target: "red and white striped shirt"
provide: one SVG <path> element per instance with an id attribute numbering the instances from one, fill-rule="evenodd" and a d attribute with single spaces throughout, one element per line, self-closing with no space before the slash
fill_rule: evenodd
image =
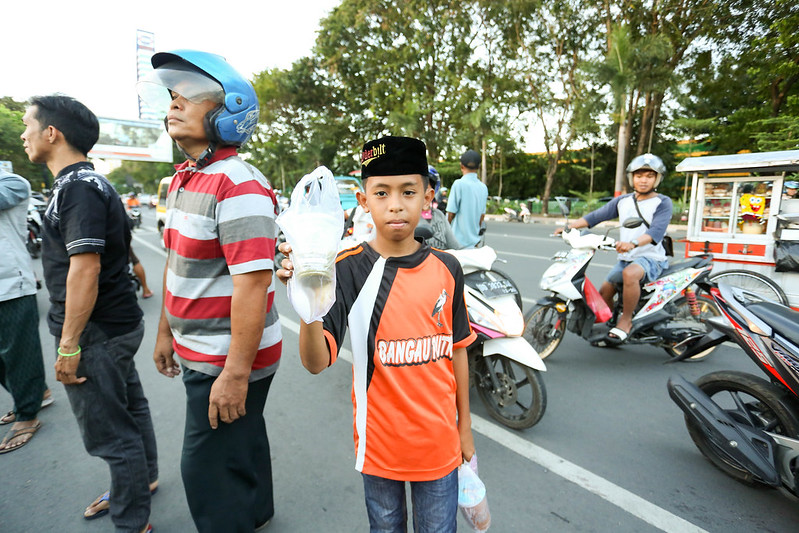
<path id="1" fill-rule="evenodd" d="M 173 349 L 188 368 L 211 375 L 218 375 L 224 366 L 231 339 L 231 303 L 233 292 L 232 275 L 273 269 L 275 242 L 278 230 L 275 220 L 276 204 L 275 196 L 267 180 L 257 169 L 241 160 L 232 146 L 218 149 L 207 166 L 197 169 L 186 162 L 178 166 L 168 192 L 164 241 L 168 251 L 165 305 L 166 315 L 173 334 Z M 275 282 L 274 277 L 268 291 L 268 303 L 264 329 L 249 381 L 265 378 L 276 371 L 281 353 L 282 335 L 277 310 L 273 306 Z"/>

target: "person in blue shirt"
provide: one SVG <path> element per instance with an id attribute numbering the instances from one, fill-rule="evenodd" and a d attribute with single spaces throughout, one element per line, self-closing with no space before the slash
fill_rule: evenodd
<path id="1" fill-rule="evenodd" d="M 465 248 L 474 247 L 480 242 L 480 229 L 484 219 L 488 194 L 487 186 L 478 179 L 477 172 L 481 161 L 480 154 L 473 150 L 467 150 L 460 158 L 460 166 L 463 176 L 455 181 L 450 189 L 447 207 L 448 219 L 451 224 L 456 238 Z"/>

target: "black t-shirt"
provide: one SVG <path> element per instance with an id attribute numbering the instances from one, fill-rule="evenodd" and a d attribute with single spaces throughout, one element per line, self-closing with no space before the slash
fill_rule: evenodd
<path id="1" fill-rule="evenodd" d="M 45 281 L 50 295 L 51 306 L 48 315 L 49 329 L 54 336 L 60 337 L 65 315 L 66 285 L 70 255 L 84 253 L 98 253 L 102 256 L 97 300 L 89 320 L 112 337 L 130 332 L 140 323 L 143 314 L 138 305 L 134 287 L 128 276 L 128 258 L 131 235 L 124 207 L 116 191 L 104 176 L 94 171 L 93 165 L 88 162 L 79 162 L 63 169 L 57 176 L 43 224 L 43 251 L 42 258 Z"/>

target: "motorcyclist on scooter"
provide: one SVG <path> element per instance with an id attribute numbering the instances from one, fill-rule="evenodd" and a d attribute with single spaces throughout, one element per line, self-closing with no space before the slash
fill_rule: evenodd
<path id="1" fill-rule="evenodd" d="M 606 303 L 612 309 L 617 285 L 622 285 L 622 314 L 615 325 L 608 333 L 606 341 L 611 344 L 621 344 L 626 341 L 632 327 L 632 318 L 640 297 L 642 283 L 654 281 L 668 265 L 666 253 L 661 242 L 665 234 L 672 215 L 672 203 L 669 197 L 655 192 L 666 173 L 666 168 L 660 157 L 647 153 L 634 158 L 627 167 L 627 177 L 634 191 L 615 198 L 602 207 L 568 223 L 568 229 L 590 228 L 601 222 L 619 217 L 621 221 L 636 217 L 644 219 L 645 223 L 635 228 L 621 228 L 619 238 L 615 245 L 619 261 L 611 270 L 599 291 Z M 559 235 L 564 229 L 560 228 L 554 232 Z"/>

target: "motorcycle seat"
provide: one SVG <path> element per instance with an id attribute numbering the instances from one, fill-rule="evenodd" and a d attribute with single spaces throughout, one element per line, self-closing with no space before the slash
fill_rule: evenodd
<path id="1" fill-rule="evenodd" d="M 746 309 L 772 327 L 772 329 L 798 346 L 799 346 L 799 330 L 797 330 L 797 324 L 799 324 L 799 312 L 793 310 L 789 308 L 773 302 L 758 302 L 747 305 Z"/>
<path id="2" fill-rule="evenodd" d="M 700 255 L 676 262 L 670 262 L 669 267 L 663 270 L 659 277 L 664 277 L 684 269 L 693 268 L 700 268 L 712 263 L 712 257 L 704 256 Z"/>

